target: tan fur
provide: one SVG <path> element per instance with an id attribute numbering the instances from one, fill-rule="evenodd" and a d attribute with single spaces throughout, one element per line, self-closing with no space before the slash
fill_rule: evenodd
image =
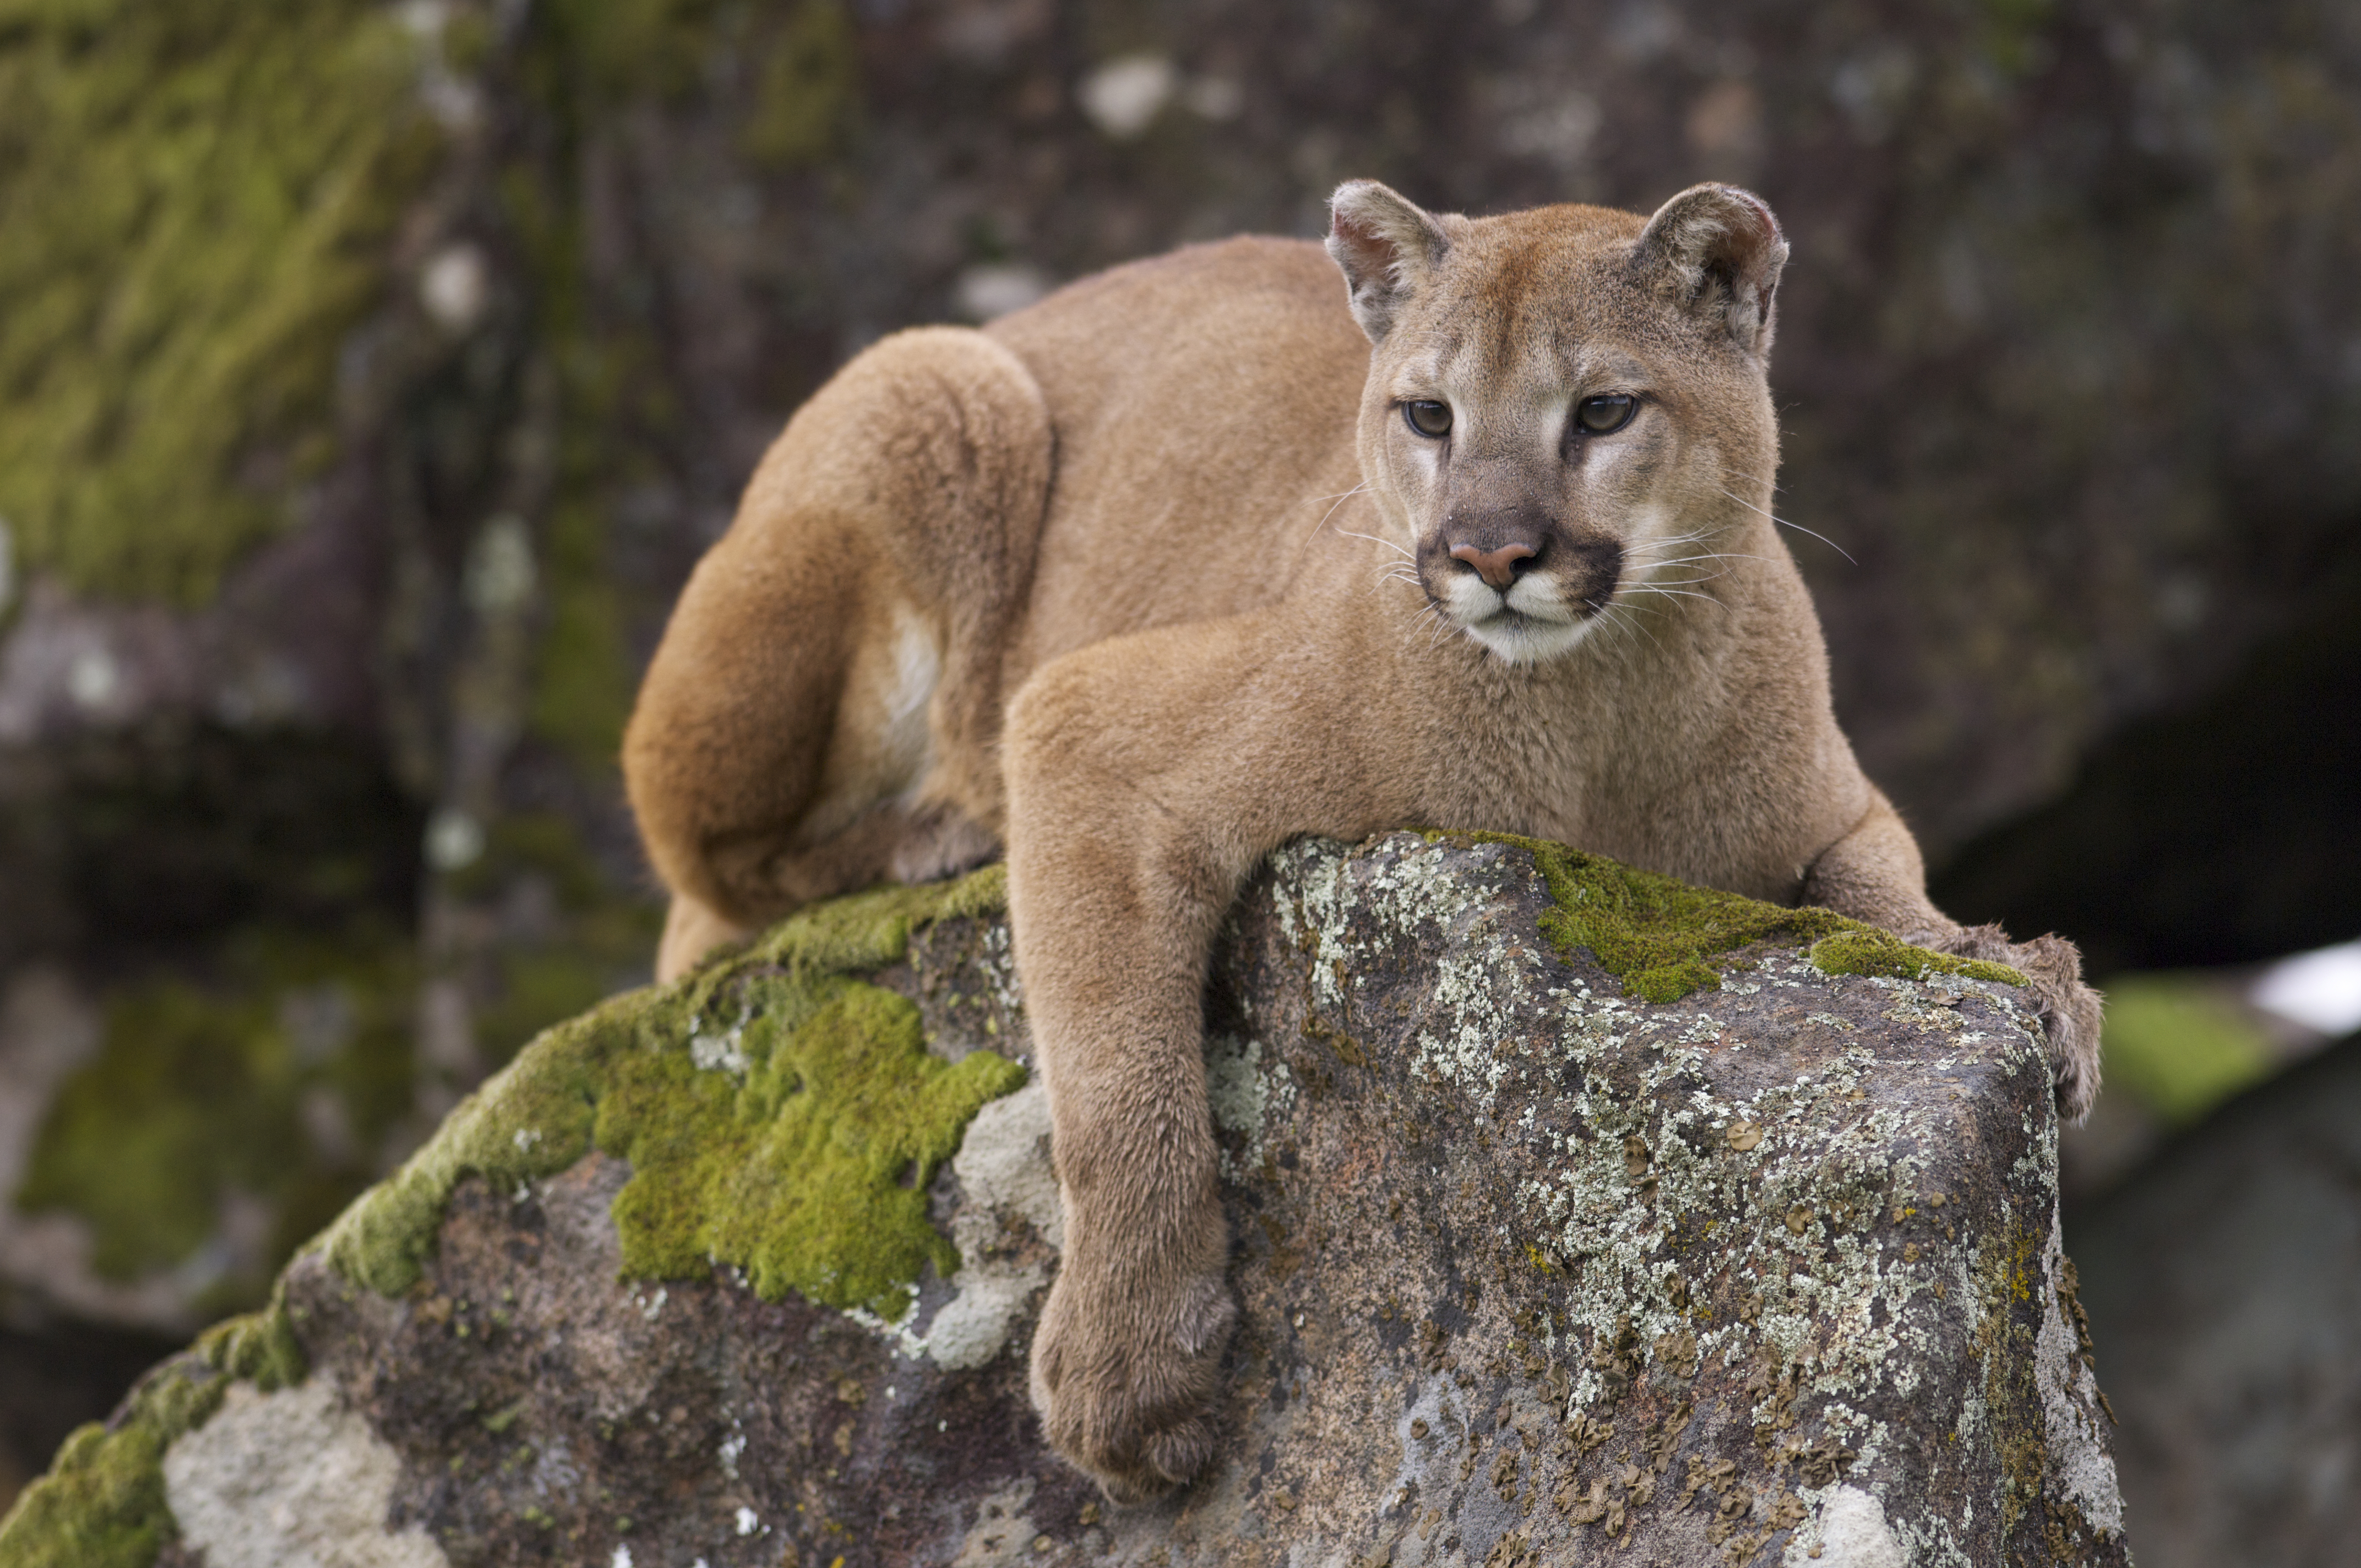
<path id="1" fill-rule="evenodd" d="M 1033 1389 L 1051 1440 L 1121 1499 L 1148 1496 L 1191 1475 L 1212 1452 L 1218 1365 L 1233 1312 L 1201 1051 L 1200 992 L 1217 922 L 1257 861 L 1290 837 L 1439 823 L 1554 838 L 1688 880 L 1782 902 L 1817 901 L 1935 946 L 2027 966 L 2049 1034 L 2061 1110 L 2079 1115 L 2096 1091 L 2097 1011 L 2070 945 L 1960 928 L 1927 903 L 1916 847 L 1834 725 L 1821 636 L 1805 588 L 1768 517 L 1777 443 L 1764 371 L 1784 240 L 1758 199 L 1720 186 L 1684 192 L 1653 217 L 1565 206 L 1480 220 L 1427 214 L 1380 185 L 1340 190 L 1329 247 L 1253 238 L 1196 247 L 1088 279 L 980 333 L 935 328 L 888 338 L 854 362 L 798 413 L 755 476 L 736 524 L 697 569 L 655 659 L 625 743 L 626 776 L 653 860 L 676 897 L 659 964 L 667 978 L 754 922 L 882 877 L 933 875 L 1007 848 L 1017 962 L 1053 1113 L 1067 1248 L 1033 1348 Z M 1607 434 L 1568 432 L 1586 399 L 1633 396 L 1631 422 Z M 1421 435 L 1404 421 L 1406 401 L 1448 405 L 1448 436 Z"/>

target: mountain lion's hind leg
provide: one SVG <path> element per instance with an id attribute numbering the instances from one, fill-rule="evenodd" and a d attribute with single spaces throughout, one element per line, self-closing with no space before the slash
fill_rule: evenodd
<path id="1" fill-rule="evenodd" d="M 927 877 L 972 862 L 994 850 L 1002 806 L 992 752 L 1000 707 L 999 652 L 1027 588 L 1049 480 L 1051 440 L 1046 406 L 1030 371 L 1005 348 L 976 331 L 936 327 L 890 336 L 855 359 L 797 413 L 756 471 L 730 530 L 700 562 L 682 595 L 643 684 L 622 748 L 626 785 L 651 861 L 676 900 L 660 954 L 659 979 L 674 978 L 715 945 L 799 905 L 894 877 Z"/>
<path id="2" fill-rule="evenodd" d="M 1923 861 L 1914 838 L 1881 793 L 1872 792 L 1871 807 L 1852 830 L 1816 859 L 1806 878 L 1801 903 L 1823 906 L 1893 931 L 1913 944 L 1958 956 L 2004 963 L 2025 973 L 2031 984 L 2034 1011 L 2044 1027 L 2059 1114 L 2070 1120 L 2081 1118 L 2095 1102 L 2100 1083 L 2101 997 L 2082 981 L 2080 953 L 2073 944 L 2053 934 L 2016 943 L 1998 926 L 1964 927 L 1941 913 L 1926 896 Z"/>

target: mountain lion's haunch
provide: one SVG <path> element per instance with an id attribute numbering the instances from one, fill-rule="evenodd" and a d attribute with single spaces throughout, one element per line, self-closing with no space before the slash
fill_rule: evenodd
<path id="1" fill-rule="evenodd" d="M 1694 882 L 1779 902 L 1821 904 L 1944 951 L 2004 959 L 2032 976 L 2064 1114 L 2085 1112 L 2097 1090 L 2098 1006 L 2070 944 L 1957 926 L 1927 901 L 1918 850 L 1833 722 L 1823 642 L 1808 597 L 1770 517 L 1777 435 L 1764 374 L 1785 242 L 1760 200 L 1727 186 L 1692 188 L 1650 217 L 1569 205 L 1484 219 L 1430 214 L 1379 184 L 1342 187 L 1327 246 L 1254 238 L 1198 247 L 1087 279 L 986 328 L 904 332 L 864 352 L 796 414 L 754 476 L 735 524 L 695 571 L 651 668 L 624 745 L 631 804 L 673 902 L 658 970 L 675 976 L 717 943 L 801 904 L 886 879 L 931 877 L 1007 850 L 1017 965 L 1053 1113 L 1066 1248 L 1032 1351 L 1033 1392 L 1052 1441 L 1120 1499 L 1149 1496 L 1191 1475 L 1212 1453 L 1218 1365 L 1233 1314 L 1202 1055 L 1200 995 L 1217 922 L 1259 857 L 1296 834 L 1353 839 L 1409 824 L 1496 829 L 1560 840 Z"/>

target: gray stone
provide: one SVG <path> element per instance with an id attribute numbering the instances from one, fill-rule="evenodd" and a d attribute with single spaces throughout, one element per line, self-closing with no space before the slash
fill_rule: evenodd
<path id="1" fill-rule="evenodd" d="M 265 1394 L 246 1383 L 234 1384 L 211 1420 L 173 1445 L 164 1462 L 168 1502 L 186 1545 L 203 1552 L 205 1568 L 446 1568 L 447 1560 L 430 1537 L 415 1526 L 395 1533 L 380 1528 L 399 1469 L 398 1455 L 342 1402 L 334 1377 L 318 1374 L 299 1387 Z"/>
<path id="2" fill-rule="evenodd" d="M 963 1260 L 951 1280 L 925 1279 L 905 1321 L 758 1297 L 725 1266 L 698 1280 L 629 1280 L 609 1205 L 631 1169 L 605 1154 L 512 1189 L 467 1177 L 453 1190 L 424 1277 L 394 1299 L 346 1281 L 316 1252 L 292 1266 L 282 1299 L 313 1372 L 400 1462 L 368 1549 L 423 1529 L 452 1563 L 776 1563 L 1479 1564 L 1813 1562 L 1850 1565 L 2128 1563 L 2108 1436 L 2058 1241 L 2053 1119 L 2041 1048 L 2011 987 L 1994 982 L 1828 976 L 1774 941 L 1716 958 L 1721 985 L 1661 1005 L 1634 1001 L 1585 953 L 1563 959 L 1538 928 L 1552 895 L 1522 846 L 1399 835 L 1354 850 L 1310 841 L 1282 853 L 1237 909 L 1209 992 L 1209 1047 L 1243 1315 L 1230 1358 L 1225 1450 L 1196 1485 L 1156 1506 L 1118 1511 L 1042 1446 L 1024 1394 L 1024 1349 L 1057 1233 L 1037 1090 L 987 1106 L 936 1193 Z M 879 981 L 918 999 L 939 1053 L 1023 1042 L 998 923 L 962 917 L 920 930 Z M 216 1417 L 170 1450 L 233 1471 Z M 270 1440 L 291 1465 L 317 1444 Z"/>

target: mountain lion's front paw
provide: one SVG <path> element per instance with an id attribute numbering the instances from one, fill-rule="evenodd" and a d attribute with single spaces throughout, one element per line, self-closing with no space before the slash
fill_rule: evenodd
<path id="1" fill-rule="evenodd" d="M 2080 951 L 2071 942 L 2051 934 L 2023 943 L 2012 943 L 2000 927 L 1985 926 L 1964 928 L 1960 938 L 1942 946 L 1958 955 L 2004 963 L 2022 971 L 2031 983 L 2033 1007 L 2045 1030 L 2058 1112 L 2062 1120 L 2080 1121 L 2094 1104 L 2101 1082 L 2101 994 L 2082 981 Z"/>
<path id="2" fill-rule="evenodd" d="M 1181 1276 L 1167 1284 L 1126 1269 L 1125 1278 L 1090 1277 L 1096 1271 L 1074 1268 L 1071 1252 L 1047 1303 L 1034 1340 L 1031 1363 L 1032 1397 L 1051 1442 L 1067 1459 L 1093 1476 L 1114 1502 L 1127 1504 L 1148 1500 L 1193 1477 L 1212 1455 L 1218 1437 L 1211 1414 L 1220 1387 L 1220 1360 L 1236 1312 L 1226 1286 L 1219 1275 Z"/>

